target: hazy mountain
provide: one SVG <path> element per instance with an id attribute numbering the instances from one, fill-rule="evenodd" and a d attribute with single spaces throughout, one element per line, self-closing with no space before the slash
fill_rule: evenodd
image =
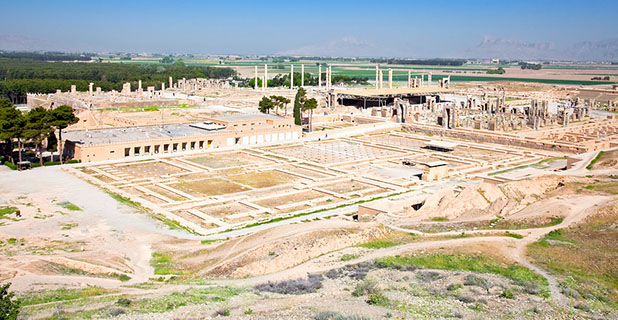
<path id="1" fill-rule="evenodd" d="M 311 56 L 375 56 L 376 46 L 364 40 L 360 40 L 354 37 L 347 36 L 327 41 L 329 42 L 305 46 L 298 48 L 285 51 L 278 53 L 284 55 Z"/>
<path id="2" fill-rule="evenodd" d="M 594 42 L 590 41 L 580 42 L 573 45 L 568 51 L 569 55 L 575 60 L 584 60 L 607 61 L 618 61 L 618 39 L 610 39 L 608 40 L 596 41 Z"/>
<path id="3" fill-rule="evenodd" d="M 618 39 L 598 41 L 588 41 L 576 43 L 570 46 L 560 47 L 551 42 L 527 42 L 519 40 L 490 37 L 486 36 L 480 44 L 475 47 L 466 50 L 456 56 L 468 58 L 476 58 L 489 59 L 493 58 L 506 59 L 541 60 L 575 60 L 584 61 L 588 60 L 603 61 L 618 61 Z"/>

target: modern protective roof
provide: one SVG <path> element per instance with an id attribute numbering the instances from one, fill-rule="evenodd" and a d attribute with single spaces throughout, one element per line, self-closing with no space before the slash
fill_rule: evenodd
<path id="1" fill-rule="evenodd" d="M 418 87 L 416 88 L 394 88 L 372 89 L 338 89 L 333 92 L 339 95 L 343 95 L 365 97 L 389 96 L 406 95 L 426 95 L 441 93 L 447 93 L 453 91 L 450 89 L 439 87 Z"/>

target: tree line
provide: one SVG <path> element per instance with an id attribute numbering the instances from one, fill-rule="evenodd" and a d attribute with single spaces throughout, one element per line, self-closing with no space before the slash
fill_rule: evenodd
<path id="1" fill-rule="evenodd" d="M 32 60 L 47 61 L 90 61 L 94 55 L 90 53 L 76 54 L 71 54 L 59 52 L 46 52 L 42 53 L 30 52 L 0 52 L 0 58 L 28 59 Z"/>
<path id="2" fill-rule="evenodd" d="M 357 85 L 368 85 L 368 78 L 366 77 L 349 76 L 340 74 L 336 74 L 332 76 L 332 84 Z M 268 87 L 290 87 L 290 73 L 279 74 L 272 78 L 267 80 Z M 304 72 L 304 86 L 318 86 L 318 77 L 311 74 L 312 73 Z M 300 72 L 294 72 L 294 86 L 301 87 L 301 83 L 302 81 Z M 255 77 L 247 79 L 246 83 L 241 85 L 247 87 L 254 87 L 255 81 Z M 263 80 L 258 76 L 258 87 L 261 87 Z M 326 73 L 324 71 L 321 78 L 323 82 L 326 80 Z"/>
<path id="3" fill-rule="evenodd" d="M 74 115 L 73 110 L 70 106 L 63 105 L 54 109 L 48 110 L 42 107 L 37 107 L 25 113 L 17 109 L 9 99 L 0 99 L 0 140 L 2 141 L 0 151 L 0 155 L 7 160 L 14 166 L 16 161 L 21 162 L 23 159 L 23 150 L 26 143 L 30 144 L 38 155 L 40 165 L 43 165 L 43 145 L 47 140 L 48 150 L 51 142 L 56 142 L 55 131 L 58 130 L 59 134 L 59 139 L 58 150 L 60 155 L 60 163 L 63 163 L 62 134 L 62 130 L 73 124 L 78 122 L 79 119 Z M 17 156 L 15 156 L 15 145 L 17 148 Z"/>
<path id="4" fill-rule="evenodd" d="M 174 63 L 169 65 L 151 64 L 94 63 L 72 62 L 51 62 L 20 58 L 0 58 L 0 98 L 9 98 L 14 102 L 25 97 L 26 93 L 53 93 L 57 89 L 68 90 L 71 84 L 77 85 L 78 90 L 87 90 L 88 83 L 92 82 L 97 86 L 105 90 L 121 90 L 123 83 L 130 82 L 133 88 L 137 86 L 138 80 L 142 80 L 142 87 L 152 86 L 160 90 L 161 83 L 168 83 L 168 77 L 172 76 L 174 80 L 182 78 L 200 78 L 223 79 L 235 76 L 236 72 L 231 68 L 226 68 L 207 66 L 187 66 L 182 63 Z"/>
<path id="5" fill-rule="evenodd" d="M 448 66 L 462 66 L 467 61 L 463 59 L 386 59 L 382 58 L 380 59 L 371 59 L 370 62 L 373 63 L 399 64 L 404 65 L 427 65 Z"/>

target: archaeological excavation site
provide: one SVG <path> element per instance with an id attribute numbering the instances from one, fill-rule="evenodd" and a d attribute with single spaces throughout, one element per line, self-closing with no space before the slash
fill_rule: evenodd
<path id="1" fill-rule="evenodd" d="M 533 13 L 504 4 L 469 3 L 453 12 L 455 3 L 424 5 L 391 0 L 394 18 L 428 34 L 413 34 L 374 22 L 362 33 L 338 34 L 353 27 L 347 19 L 353 13 L 372 15 L 387 4 L 319 3 L 281 9 L 276 5 L 191 3 L 191 8 L 117 3 L 122 12 L 87 4 L 64 4 L 74 17 L 42 4 L 40 9 L 78 25 L 91 25 L 87 36 L 55 18 L 30 19 L 34 29 L 59 34 L 45 43 L 17 34 L 0 37 L 0 320 L 35 319 L 305 319 L 326 320 L 401 319 L 618 319 L 618 43 L 607 39 L 618 26 L 609 14 L 618 10 L 614 4 L 591 2 L 558 12 L 542 1 L 520 5 L 544 13 L 544 19 L 524 18 Z M 494 32 L 550 41 L 546 43 L 488 37 L 469 18 L 485 12 Z M 587 18 L 577 27 L 562 25 L 549 34 L 541 20 L 562 21 L 566 12 Z M 308 28 L 292 12 L 304 12 L 318 5 L 321 26 Z M 435 21 L 425 28 L 409 19 L 440 6 L 439 13 L 419 16 Z M 566 43 L 563 35 L 579 39 L 594 24 L 596 36 Z M 19 16 L 32 9 L 21 4 L 5 5 Z M 484 38 L 480 45 L 458 48 L 471 37 Z M 531 34 L 502 24 L 521 24 L 524 19 Z M 284 34 L 274 28 L 279 20 L 292 30 Z M 173 18 L 163 26 L 151 24 L 164 16 Z M 273 30 L 255 33 L 264 24 Z M 143 31 L 158 30 L 156 39 Z"/>

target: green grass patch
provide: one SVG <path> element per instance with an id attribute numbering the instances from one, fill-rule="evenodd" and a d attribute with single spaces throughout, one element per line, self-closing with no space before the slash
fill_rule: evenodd
<path id="1" fill-rule="evenodd" d="M 519 234 L 513 233 L 507 231 L 504 235 L 507 237 L 509 237 L 517 239 L 523 239 L 523 236 Z"/>
<path id="2" fill-rule="evenodd" d="M 82 211 L 82 209 L 72 203 L 67 201 L 62 201 L 64 202 L 58 202 L 57 204 L 63 208 L 73 211 Z"/>
<path id="3" fill-rule="evenodd" d="M 11 206 L 3 206 L 5 207 L 0 207 L 0 219 L 3 219 L 10 218 L 6 216 L 14 214 L 19 210 L 15 207 Z"/>
<path id="4" fill-rule="evenodd" d="M 434 217 L 430 220 L 437 222 L 444 222 L 448 221 L 448 218 L 446 217 Z"/>
<path id="5" fill-rule="evenodd" d="M 535 283 L 546 287 L 548 283 L 544 277 L 535 273 L 529 269 L 517 264 L 513 264 L 506 266 L 489 257 L 478 255 L 473 256 L 460 254 L 429 254 L 425 255 L 388 257 L 375 259 L 377 263 L 390 267 L 413 265 L 422 268 L 437 269 L 453 271 L 468 271 L 482 273 L 488 273 L 500 275 L 517 282 L 522 283 Z"/>
<path id="6" fill-rule="evenodd" d="M 528 165 L 523 165 L 519 166 L 502 170 L 489 173 L 488 176 L 493 176 L 501 174 L 506 173 L 517 170 L 524 169 L 528 167 Z"/>
<path id="7" fill-rule="evenodd" d="M 168 254 L 157 252 L 153 252 L 152 255 L 151 265 L 154 269 L 154 275 L 183 275 L 188 273 L 175 269 L 172 260 L 171 256 Z"/>
<path id="8" fill-rule="evenodd" d="M 340 259 L 341 261 L 346 262 L 357 258 L 361 256 L 357 254 L 344 254 Z"/>
<path id="9" fill-rule="evenodd" d="M 377 241 L 372 241 L 368 242 L 358 245 L 360 247 L 372 249 L 378 249 L 392 247 L 398 245 L 396 242 L 381 240 L 375 240 Z"/>
<path id="10" fill-rule="evenodd" d="M 604 152 L 605 151 L 600 151 L 595 158 L 591 160 L 591 162 L 587 165 L 586 169 L 591 170 L 594 164 L 603 156 Z"/>
<path id="11" fill-rule="evenodd" d="M 54 290 L 45 290 L 33 292 L 28 292 L 21 296 L 22 306 L 27 306 L 53 302 L 73 300 L 107 294 L 115 292 L 115 291 L 102 288 L 100 287 L 92 286 L 82 289 L 67 289 L 63 288 Z"/>

